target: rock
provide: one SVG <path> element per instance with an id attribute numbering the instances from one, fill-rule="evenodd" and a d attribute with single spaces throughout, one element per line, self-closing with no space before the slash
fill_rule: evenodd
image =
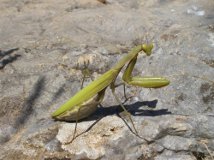
<path id="1" fill-rule="evenodd" d="M 159 155 L 154 159 L 157 160 L 185 160 L 183 159 L 188 160 L 196 160 L 196 158 L 194 156 L 185 154 L 186 153 L 180 154 L 172 153 L 172 155 L 164 155 L 166 156 L 160 155 L 159 157 Z"/>
<path id="2" fill-rule="evenodd" d="M 195 146 L 196 144 L 195 140 L 190 138 L 185 138 L 177 136 L 167 136 L 165 137 L 161 140 L 160 141 L 161 145 L 165 148 L 169 150 L 184 151 L 189 150 L 190 148 L 190 146 Z"/>
<path id="3" fill-rule="evenodd" d="M 214 59 L 213 55 L 214 33 L 212 23 L 214 2 L 209 0 L 199 1 L 172 1 L 150 0 L 146 1 L 132 0 L 104 0 L 55 1 L 23 0 L 18 2 L 12 1 L 0 1 L 0 149 L 0 159 L 100 159 L 104 160 L 111 159 L 126 160 L 141 159 L 146 160 L 153 159 L 158 160 L 173 159 L 178 160 L 213 159 L 214 145 L 214 74 L 213 65 Z M 84 85 L 85 86 L 108 70 L 122 58 L 132 47 L 145 41 L 154 42 L 155 46 L 152 54 L 149 58 L 144 54 L 140 54 L 132 75 L 155 76 L 162 76 L 167 78 L 172 82 L 167 87 L 156 89 L 144 89 L 126 85 L 126 95 L 132 97 L 124 104 L 131 115 L 134 127 L 128 117 L 119 106 L 108 87 L 102 105 L 94 114 L 78 123 L 76 137 L 71 143 L 76 122 L 68 122 L 54 121 L 51 117 L 51 113 L 80 90 L 82 79 L 86 74 Z M 116 88 L 116 95 L 124 102 L 123 86 Z M 123 68 L 116 81 L 116 85 L 121 83 Z M 137 131 L 137 136 L 134 125 Z"/>

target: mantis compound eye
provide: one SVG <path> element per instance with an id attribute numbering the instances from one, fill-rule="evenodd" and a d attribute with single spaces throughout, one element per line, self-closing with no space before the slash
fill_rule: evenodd
<path id="1" fill-rule="evenodd" d="M 142 48 L 143 46 L 143 49 L 144 53 L 145 52 L 147 56 L 150 56 L 152 52 L 153 47 L 154 47 L 153 43 L 149 44 L 143 44 Z"/>

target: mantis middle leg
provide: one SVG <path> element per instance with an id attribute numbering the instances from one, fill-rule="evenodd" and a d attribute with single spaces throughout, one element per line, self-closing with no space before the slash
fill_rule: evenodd
<path id="1" fill-rule="evenodd" d="M 116 88 L 122 85 L 123 85 L 123 89 L 125 100 L 123 103 L 124 103 L 129 99 L 132 97 L 127 97 L 126 92 L 126 84 L 123 82 L 115 85 L 114 83 L 114 88 Z"/>
<path id="2" fill-rule="evenodd" d="M 136 129 L 130 114 L 121 102 L 115 93 L 115 88 L 116 88 L 114 84 L 114 82 L 113 82 L 110 87 L 112 91 L 112 93 L 114 96 L 117 102 L 118 102 L 121 107 L 125 112 L 128 116 L 130 121 L 131 121 L 133 127 L 136 134 L 137 136 L 138 134 L 138 133 Z"/>

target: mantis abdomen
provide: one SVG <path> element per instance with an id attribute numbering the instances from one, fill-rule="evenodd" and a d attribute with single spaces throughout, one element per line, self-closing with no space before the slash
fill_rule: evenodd
<path id="1" fill-rule="evenodd" d="M 100 104 L 104 97 L 105 91 L 106 88 L 95 95 L 91 98 L 90 99 L 83 102 L 75 106 L 74 106 L 68 110 L 58 116 L 54 118 L 58 120 L 71 121 L 78 121 L 87 117 L 96 111 L 98 105 Z"/>

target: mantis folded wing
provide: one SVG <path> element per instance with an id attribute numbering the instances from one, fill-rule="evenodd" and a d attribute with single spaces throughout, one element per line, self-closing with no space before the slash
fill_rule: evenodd
<path id="1" fill-rule="evenodd" d="M 139 45 L 135 47 L 125 56 L 114 66 L 112 68 L 97 79 L 92 82 L 87 86 L 78 92 L 69 100 L 59 108 L 52 114 L 52 117 L 57 120 L 76 121 L 87 117 L 95 111 L 97 107 L 97 105 L 101 103 L 104 97 L 105 91 L 109 85 L 112 90 L 112 92 L 118 102 L 123 109 L 127 112 L 125 108 L 119 100 L 114 92 L 115 88 L 114 84 L 117 77 L 123 67 L 128 63 L 127 67 L 122 78 L 127 84 L 132 85 L 138 86 L 146 88 L 159 88 L 167 85 L 171 82 L 165 78 L 161 77 L 132 77 L 132 72 L 136 62 L 138 54 L 142 51 L 148 56 L 152 54 L 151 53 L 153 48 L 153 44 L 142 44 L 144 45 Z M 137 132 L 135 128 L 133 129 Z M 132 122 L 131 116 L 130 119 Z"/>

